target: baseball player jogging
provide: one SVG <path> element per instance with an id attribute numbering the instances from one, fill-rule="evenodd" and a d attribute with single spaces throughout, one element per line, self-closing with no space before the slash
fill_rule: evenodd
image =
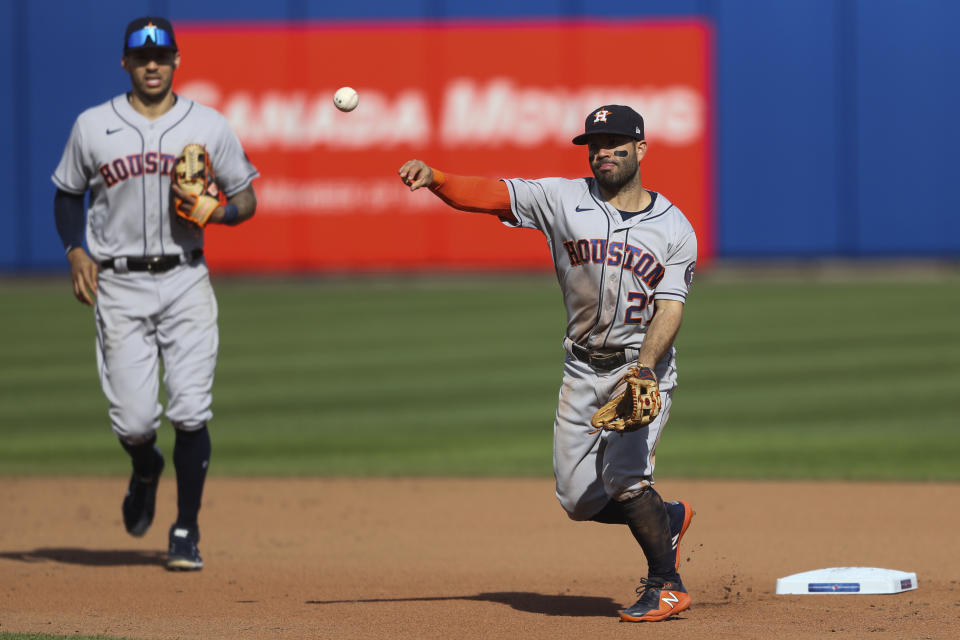
<path id="1" fill-rule="evenodd" d="M 177 482 L 177 518 L 169 532 L 168 569 L 199 570 L 203 565 L 197 546 L 199 539 L 198 515 L 211 451 L 207 422 L 213 417 L 211 392 L 218 349 L 217 305 L 203 254 L 203 229 L 207 223 L 235 225 L 252 217 L 257 203 L 251 182 L 259 175 L 221 113 L 172 93 L 172 78 L 181 58 L 170 22 L 160 17 L 143 17 L 130 22 L 124 35 L 122 66 L 130 76 L 131 90 L 79 114 L 52 179 L 57 188 L 54 204 L 55 222 L 69 261 L 75 298 L 95 309 L 97 363 L 102 388 L 108 401 L 111 427 L 132 460 L 133 471 L 122 507 L 123 522 L 130 535 L 143 536 L 153 521 L 159 479 L 166 463 L 155 442 L 163 411 L 158 399 L 160 360 L 168 399 L 166 414 L 176 431 L 173 458 Z M 84 222 L 84 195 L 89 191 L 89 205 Z"/>
<path id="2" fill-rule="evenodd" d="M 586 146 L 593 177 L 572 180 L 559 178 L 497 180 L 446 174 L 418 160 L 407 161 L 398 172 L 411 191 L 426 187 L 455 209 L 495 214 L 508 226 L 539 229 L 546 237 L 564 299 L 567 315 L 564 372 L 554 427 L 554 467 L 557 497 L 571 519 L 627 525 L 640 546 L 648 564 L 648 575 L 637 590 L 640 599 L 619 614 L 622 621 L 661 621 L 688 608 L 691 601 L 679 575 L 678 545 L 695 514 L 687 501 L 664 502 L 653 487 L 655 450 L 668 418 L 677 378 L 674 341 L 680 326 L 684 304 L 695 269 L 697 246 L 694 230 L 682 213 L 661 194 L 642 188 L 640 164 L 647 150 L 642 116 L 627 106 L 606 104 L 587 116 L 584 133 L 572 139 L 574 144 Z"/>

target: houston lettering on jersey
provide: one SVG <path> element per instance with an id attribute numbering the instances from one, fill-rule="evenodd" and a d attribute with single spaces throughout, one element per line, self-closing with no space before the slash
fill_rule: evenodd
<path id="1" fill-rule="evenodd" d="M 158 173 L 162 175 L 172 175 L 175 159 L 173 155 L 151 151 L 144 154 L 132 154 L 106 162 L 97 169 L 104 180 L 105 185 L 109 188 L 132 177 L 138 177 L 145 174 L 150 175 Z"/>
<path id="2" fill-rule="evenodd" d="M 580 239 L 563 241 L 563 245 L 567 252 L 571 266 L 576 267 L 590 263 L 595 264 L 605 263 L 610 266 L 619 266 L 623 269 L 631 271 L 652 289 L 655 289 L 664 276 L 665 272 L 663 265 L 658 262 L 653 254 L 644 251 L 638 247 L 620 242 L 609 242 L 605 239 Z"/>

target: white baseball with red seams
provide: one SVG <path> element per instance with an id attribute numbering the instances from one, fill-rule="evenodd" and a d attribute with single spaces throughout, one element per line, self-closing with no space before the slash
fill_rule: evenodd
<path id="1" fill-rule="evenodd" d="M 353 110 L 357 107 L 359 100 L 358 94 L 353 88 L 346 86 L 337 90 L 334 95 L 333 102 L 338 109 L 344 112 L 349 112 Z"/>

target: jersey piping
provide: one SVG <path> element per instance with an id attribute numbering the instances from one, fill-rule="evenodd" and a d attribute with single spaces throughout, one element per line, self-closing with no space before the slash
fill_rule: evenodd
<path id="1" fill-rule="evenodd" d="M 183 122 L 192 111 L 196 103 L 191 101 L 187 110 L 180 118 L 161 133 L 158 139 L 158 152 L 163 152 L 163 137 Z M 163 226 L 159 224 L 158 229 L 160 240 L 161 254 L 165 253 L 163 242 Z M 163 194 L 162 190 L 158 189 L 159 208 L 162 213 Z M 158 172 L 158 180 L 162 179 Z"/>
<path id="2" fill-rule="evenodd" d="M 142 198 L 141 213 L 143 234 L 143 256 L 147 255 L 147 220 L 146 189 L 145 180 L 142 178 L 140 182 L 141 186 Z M 137 134 L 140 139 L 141 149 L 140 155 L 143 156 L 145 151 L 145 142 L 143 134 L 134 124 L 121 115 L 115 104 L 116 97 L 110 101 L 111 108 L 117 117 L 122 121 L 129 125 Z"/>
<path id="3" fill-rule="evenodd" d="M 597 311 L 593 326 L 587 334 L 586 341 L 588 345 L 591 338 L 598 328 L 602 314 L 604 289 L 603 284 L 605 282 L 607 262 L 605 259 L 601 267 L 600 281 L 601 285 L 598 288 Z M 605 215 L 607 226 L 606 238 L 607 246 L 609 246 L 611 231 L 610 217 Z M 597 199 L 588 187 L 588 192 L 593 200 L 598 205 L 600 212 L 606 213 L 606 209 Z M 604 347 L 606 343 L 606 336 L 603 342 Z M 617 306 L 619 304 L 619 292 L 618 294 Z"/>
<path id="4" fill-rule="evenodd" d="M 670 209 L 674 207 L 672 202 L 668 207 L 658 214 L 648 217 L 642 218 L 641 222 L 651 221 L 656 219 L 666 214 Z"/>
<path id="5" fill-rule="evenodd" d="M 616 304 L 614 310 L 614 318 L 618 312 L 619 313 L 622 291 L 622 285 L 623 271 L 622 269 L 618 271 L 617 295 Z M 608 341 L 611 333 L 616 323 L 611 321 L 605 334 L 603 339 L 602 346 L 606 347 Z M 624 239 L 624 246 L 629 245 L 629 236 L 631 229 L 627 229 Z M 608 230 L 608 236 L 607 241 L 609 247 L 610 238 Z"/>

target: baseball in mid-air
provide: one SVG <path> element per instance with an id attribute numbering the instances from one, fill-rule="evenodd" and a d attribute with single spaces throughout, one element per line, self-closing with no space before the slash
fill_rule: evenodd
<path id="1" fill-rule="evenodd" d="M 359 99 L 357 92 L 353 88 L 346 86 L 337 90 L 334 95 L 333 100 L 334 104 L 340 111 L 347 112 L 351 111 L 357 107 Z"/>

